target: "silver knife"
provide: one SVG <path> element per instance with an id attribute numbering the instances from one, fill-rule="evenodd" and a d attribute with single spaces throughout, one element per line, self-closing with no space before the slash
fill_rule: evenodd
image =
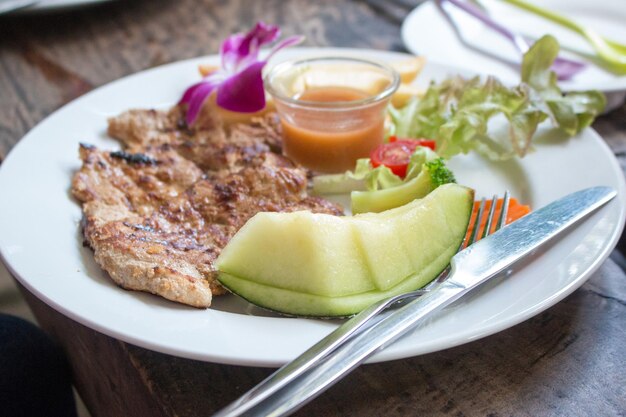
<path id="1" fill-rule="evenodd" d="M 422 297 L 408 303 L 373 325 L 364 332 L 342 344 L 310 370 L 293 379 L 285 386 L 267 395 L 257 395 L 257 400 L 237 401 L 215 414 L 221 416 L 281 416 L 293 412 L 326 390 L 377 351 L 383 349 L 414 328 L 427 316 L 446 307 L 486 281 L 496 276 L 559 234 L 615 197 L 616 191 L 608 187 L 594 187 L 573 193 L 531 213 L 455 255 L 451 260 L 452 272 L 447 280 Z M 301 356 L 307 356 L 307 351 Z"/>

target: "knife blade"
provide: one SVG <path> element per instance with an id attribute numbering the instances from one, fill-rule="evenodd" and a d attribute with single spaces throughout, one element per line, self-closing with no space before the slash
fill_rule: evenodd
<path id="1" fill-rule="evenodd" d="M 383 349 L 419 324 L 425 317 L 451 304 L 481 284 L 496 276 L 615 197 L 616 191 L 608 187 L 593 187 L 573 193 L 531 213 L 455 255 L 451 261 L 452 271 L 449 278 L 424 296 L 408 303 L 371 326 L 364 332 L 342 344 L 311 369 L 291 381 L 285 386 L 270 395 L 257 397 L 256 401 L 236 402 L 215 414 L 221 416 L 261 415 L 268 416 L 281 416 L 293 412 L 326 390 L 377 351 Z"/>

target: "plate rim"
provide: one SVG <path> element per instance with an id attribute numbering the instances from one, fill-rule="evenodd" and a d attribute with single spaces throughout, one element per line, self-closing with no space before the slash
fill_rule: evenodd
<path id="1" fill-rule="evenodd" d="M 112 2 L 118 0 L 59 0 L 52 2 L 40 2 L 24 8 L 12 12 L 12 14 L 18 15 L 41 14 L 51 12 L 63 11 L 98 5 L 102 3 Z"/>

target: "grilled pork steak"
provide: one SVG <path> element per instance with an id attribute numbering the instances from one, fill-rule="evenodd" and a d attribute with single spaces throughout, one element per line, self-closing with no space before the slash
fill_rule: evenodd
<path id="1" fill-rule="evenodd" d="M 248 124 L 239 124 L 232 126 L 221 126 L 219 121 L 212 118 L 210 114 L 203 112 L 192 127 L 187 126 L 184 117 L 184 111 L 177 106 L 166 112 L 151 110 L 131 110 L 109 120 L 108 134 L 119 140 L 129 152 L 142 152 L 146 147 L 164 145 L 169 145 L 187 159 L 193 162 L 204 170 L 212 171 L 223 170 L 231 170 L 251 165 L 250 161 L 260 154 L 270 152 L 280 153 L 282 143 L 277 116 L 273 113 L 266 117 L 253 120 Z"/>
<path id="2" fill-rule="evenodd" d="M 75 174 L 72 184 L 73 195 L 82 203 L 84 215 L 83 228 L 85 240 L 93 250 L 96 262 L 123 288 L 150 292 L 171 300 L 197 307 L 209 307 L 213 295 L 223 294 L 224 290 L 216 280 L 214 261 L 228 241 L 247 220 L 259 211 L 286 211 L 307 210 L 338 215 L 342 214 L 341 208 L 325 200 L 307 195 L 307 172 L 273 151 L 280 149 L 280 138 L 276 122 L 270 117 L 247 124 L 224 128 L 217 123 L 200 125 L 191 130 L 184 124 L 181 110 L 176 107 L 170 111 L 132 110 L 110 120 L 109 133 L 125 144 L 125 150 L 110 152 L 86 145 L 80 146 L 81 169 Z"/>

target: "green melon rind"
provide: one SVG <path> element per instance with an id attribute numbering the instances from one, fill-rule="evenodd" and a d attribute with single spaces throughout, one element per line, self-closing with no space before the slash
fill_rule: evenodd
<path id="1" fill-rule="evenodd" d="M 422 198 L 435 189 L 435 185 L 433 183 L 428 170 L 423 170 L 416 177 L 399 186 L 381 190 L 369 191 L 353 191 L 351 194 L 351 209 L 353 214 L 370 212 L 379 213 L 393 208 L 402 206 L 416 199 Z"/>
<path id="2" fill-rule="evenodd" d="M 445 269 L 456 252 L 460 243 L 451 247 L 443 253 L 440 257 L 418 273 L 412 275 L 387 291 L 373 291 L 341 297 L 326 297 L 318 295 L 300 293 L 285 289 L 268 286 L 220 272 L 218 278 L 221 284 L 231 291 L 251 303 L 269 310 L 291 315 L 305 317 L 346 317 L 356 314 L 377 301 L 423 287 L 434 279 Z"/>
<path id="3" fill-rule="evenodd" d="M 439 274 L 448 264 L 462 243 L 470 218 L 473 201 L 473 191 L 457 185 L 449 184 L 440 188 L 456 187 L 463 188 L 466 192 L 463 206 L 455 207 L 465 215 L 456 219 L 456 225 L 453 229 L 459 232 L 456 238 L 450 239 L 437 255 L 426 264 L 419 263 L 419 272 L 411 275 L 396 285 L 383 291 L 367 291 L 349 295 L 335 296 L 329 296 L 304 293 L 274 286 L 263 284 L 239 277 L 227 271 L 221 270 L 218 279 L 225 287 L 252 303 L 268 309 L 291 315 L 318 317 L 343 317 L 355 314 L 370 305 L 379 300 L 420 288 L 436 278 Z M 403 217 L 410 213 L 407 206 L 390 210 L 394 214 L 388 218 L 385 213 L 359 215 L 361 220 L 373 221 L 377 217 L 382 221 L 387 221 L 396 216 Z M 413 240 L 406 242 L 406 236 L 400 240 L 405 249 L 416 249 L 412 244 Z M 440 213 L 447 217 L 452 213 L 444 213 Z"/>

